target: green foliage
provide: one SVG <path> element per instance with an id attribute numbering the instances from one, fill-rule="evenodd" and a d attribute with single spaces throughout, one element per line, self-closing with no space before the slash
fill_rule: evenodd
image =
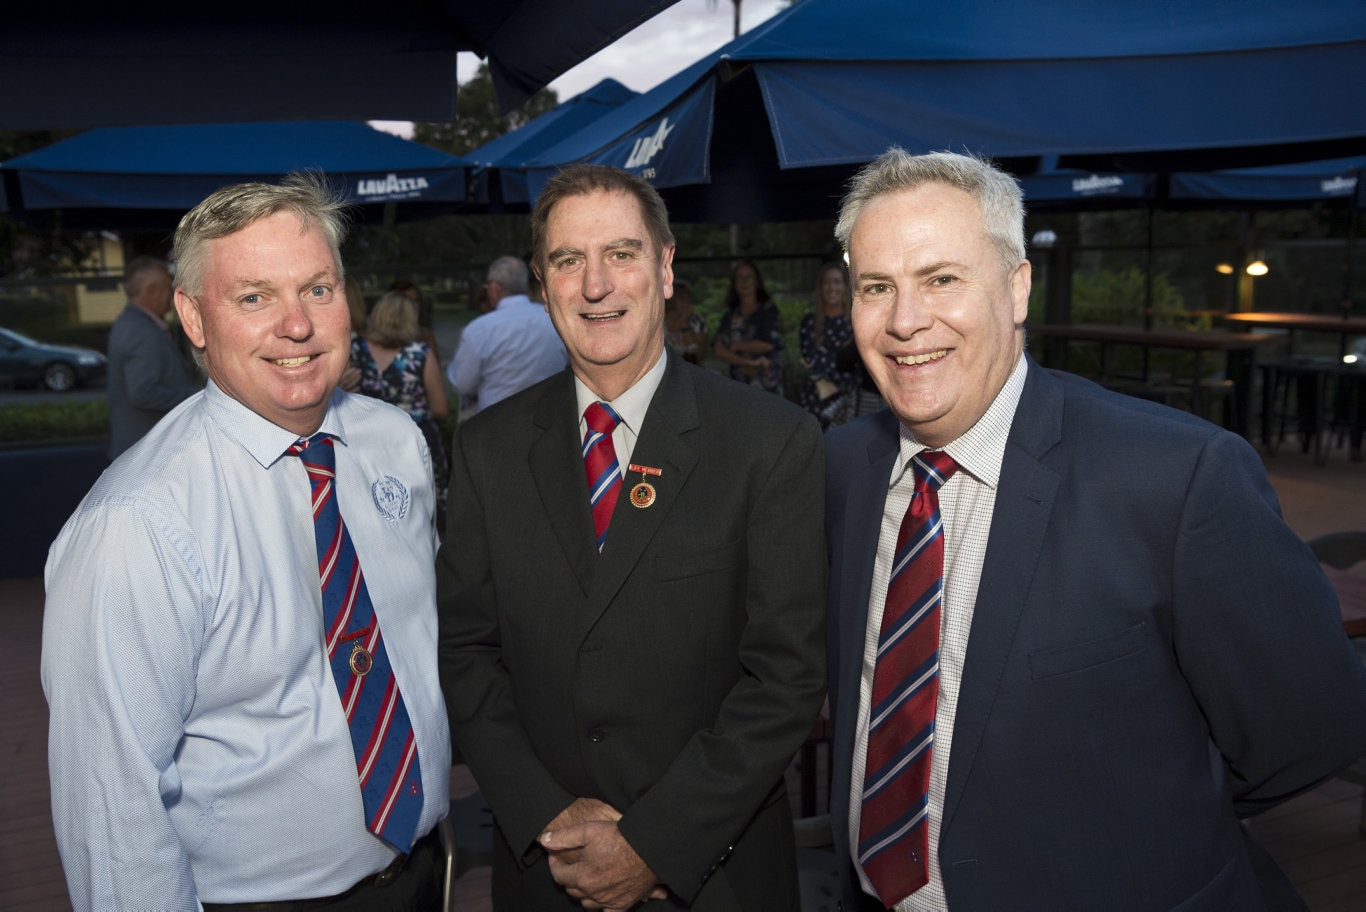
<path id="1" fill-rule="evenodd" d="M 463 155 L 553 109 L 558 103 L 557 92 L 544 88 L 508 115 L 503 115 L 499 109 L 491 77 L 486 64 L 481 64 L 477 73 L 471 80 L 459 86 L 457 101 L 457 120 L 453 122 L 421 122 L 414 125 L 413 140 L 458 155 Z"/>
<path id="2" fill-rule="evenodd" d="M 1094 273 L 1078 273 L 1073 277 L 1072 296 L 1072 323 L 1142 324 L 1147 286 L 1145 273 L 1136 267 L 1118 271 L 1102 270 Z M 1154 275 L 1152 283 L 1152 321 L 1154 326 L 1186 325 L 1183 298 L 1161 273 Z"/>
<path id="3" fill-rule="evenodd" d="M 109 433 L 108 403 L 103 399 L 83 401 L 47 401 L 31 403 L 17 403 L 0 406 L 0 441 L 4 441 L 4 446 L 31 446 L 56 442 L 69 442 L 73 440 L 107 438 Z"/>

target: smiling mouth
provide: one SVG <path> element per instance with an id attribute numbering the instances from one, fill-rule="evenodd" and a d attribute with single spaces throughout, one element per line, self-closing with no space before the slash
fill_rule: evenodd
<path id="1" fill-rule="evenodd" d="M 625 311 L 616 311 L 612 312 L 599 314 L 591 313 L 581 314 L 581 317 L 589 321 L 594 322 L 615 319 L 624 316 Z"/>
<path id="2" fill-rule="evenodd" d="M 302 356 L 292 358 L 274 359 L 273 363 L 283 367 L 296 367 L 307 363 L 313 359 L 313 356 Z"/>
<path id="3" fill-rule="evenodd" d="M 941 359 L 949 354 L 947 350 L 937 350 L 937 351 L 914 355 L 897 356 L 893 358 L 897 364 L 908 366 L 920 365 Z"/>

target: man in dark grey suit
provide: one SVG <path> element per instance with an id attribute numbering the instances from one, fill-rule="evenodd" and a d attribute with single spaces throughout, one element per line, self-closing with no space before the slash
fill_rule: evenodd
<path id="1" fill-rule="evenodd" d="M 890 408 L 832 431 L 827 439 L 827 534 L 831 553 L 829 646 L 833 752 L 832 819 L 845 870 L 844 909 L 951 910 L 1244 910 L 1303 907 L 1293 889 L 1239 822 L 1331 776 L 1366 749 L 1366 674 L 1343 633 L 1333 591 L 1306 545 L 1284 524 L 1264 468 L 1245 440 L 1190 415 L 1104 390 L 1075 376 L 1043 370 L 1023 352 L 1030 283 L 1020 190 L 1014 179 L 979 159 L 945 153 L 914 157 L 894 148 L 853 179 L 836 231 L 849 254 L 855 338 L 864 362 Z M 898 528 L 918 501 L 943 531 L 909 539 L 943 544 L 925 617 L 935 617 L 925 665 L 887 667 L 911 625 L 881 620 L 901 617 Z M 936 689 L 921 716 L 887 747 L 887 722 L 902 718 L 892 698 Z M 918 760 L 928 744 L 928 778 L 914 791 L 890 789 Z"/>
<path id="2" fill-rule="evenodd" d="M 551 179 L 532 216 L 534 257 L 553 321 L 569 352 L 572 367 L 462 423 L 454 442 L 448 535 L 438 558 L 439 656 L 454 738 L 495 814 L 493 898 L 497 910 L 660 908 L 706 910 L 797 910 L 793 827 L 782 774 L 815 720 L 824 691 L 822 624 L 825 569 L 820 517 L 822 464 L 819 426 L 796 406 L 686 363 L 665 349 L 664 304 L 672 292 L 674 244 L 663 203 L 648 183 L 604 166 L 574 166 Z M 619 468 L 604 471 L 602 489 L 616 506 L 592 511 L 583 452 L 587 427 L 589 451 L 609 441 Z M 585 417 L 605 404 L 621 421 L 598 437 Z"/>
<path id="3" fill-rule="evenodd" d="M 144 436 L 164 415 L 200 388 L 176 344 L 164 319 L 172 304 L 172 283 L 164 262 L 151 256 L 139 256 L 127 263 L 123 283 L 129 301 L 112 326 L 109 337 L 107 389 L 111 431 L 109 458 L 114 459 Z"/>

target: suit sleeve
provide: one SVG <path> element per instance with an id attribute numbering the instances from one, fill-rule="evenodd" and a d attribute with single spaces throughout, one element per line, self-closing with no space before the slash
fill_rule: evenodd
<path id="1" fill-rule="evenodd" d="M 1241 817 L 1258 813 L 1322 781 L 1366 752 L 1366 672 L 1342 630 L 1336 596 L 1311 551 L 1281 520 L 1275 497 L 1256 454 L 1240 438 L 1217 434 L 1205 448 L 1192 474 L 1174 552 L 1173 635 L 1177 656 L 1228 770 L 1236 810 Z"/>
<path id="2" fill-rule="evenodd" d="M 486 528 L 487 521 L 470 473 L 461 435 L 458 431 L 451 452 L 447 539 L 437 555 L 439 666 L 451 732 L 472 768 L 480 770 L 479 785 L 491 806 L 499 808 L 498 823 L 523 865 L 541 856 L 536 841 L 544 826 L 577 797 L 562 788 L 539 759 L 520 720 L 511 685 L 501 659 L 501 633 Z"/>
<path id="3" fill-rule="evenodd" d="M 747 618 L 738 655 L 744 673 L 725 698 L 714 725 L 695 734 L 661 779 L 625 812 L 618 826 L 625 837 L 673 893 L 689 903 L 720 864 L 766 800 L 788 800 L 779 785 L 785 769 L 810 730 L 825 691 L 823 627 L 826 571 L 823 524 L 824 462 L 819 425 L 809 416 L 802 416 L 769 464 L 757 466 L 744 493 L 750 504 L 747 526 L 747 575 L 743 606 Z"/>

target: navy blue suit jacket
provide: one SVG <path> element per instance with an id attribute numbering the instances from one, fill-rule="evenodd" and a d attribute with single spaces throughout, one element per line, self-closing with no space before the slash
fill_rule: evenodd
<path id="1" fill-rule="evenodd" d="M 1246 836 L 1238 819 L 1265 809 L 1327 778 L 1366 750 L 1366 673 L 1342 631 L 1335 595 L 1309 550 L 1285 524 L 1259 458 L 1242 439 L 1186 414 L 1109 392 L 1072 375 L 1049 373 L 1032 363 L 1007 443 L 956 712 L 938 853 L 950 909 L 1248 909 L 1295 906 L 1299 900 L 1269 858 Z M 845 860 L 845 908 L 855 908 L 858 883 L 848 856 L 848 800 L 867 607 L 881 514 L 898 441 L 898 422 L 886 411 L 830 432 L 827 438 L 827 538 L 831 561 L 828 643 L 834 749 L 832 807 L 837 849 Z"/>

